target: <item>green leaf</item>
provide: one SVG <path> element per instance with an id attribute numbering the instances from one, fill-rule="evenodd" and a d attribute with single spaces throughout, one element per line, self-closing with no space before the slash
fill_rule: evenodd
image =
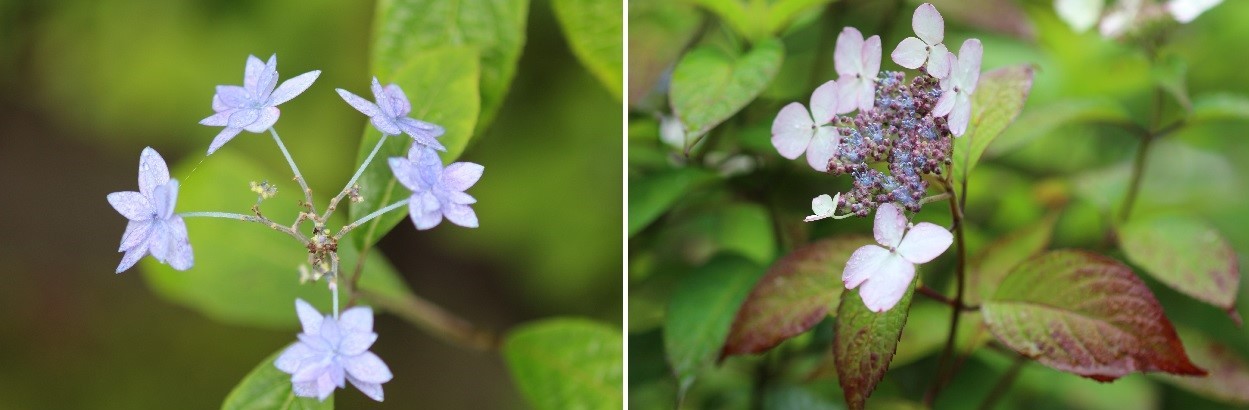
<path id="1" fill-rule="evenodd" d="M 554 318 L 522 325 L 508 334 L 502 347 L 502 354 L 519 389 L 530 405 L 537 409 L 619 409 L 623 407 L 623 389 L 624 383 L 622 337 L 620 331 L 610 326 L 584 319 Z"/>
<path id="2" fill-rule="evenodd" d="M 1004 131 L 983 154 L 988 157 L 996 157 L 1018 149 L 1043 136 L 1050 135 L 1066 126 L 1095 123 L 1120 124 L 1131 123 L 1131 118 L 1124 107 L 1110 99 L 1090 99 L 1086 100 L 1063 100 L 1040 107 L 1030 108 L 1021 114 L 1013 124 Z"/>
<path id="3" fill-rule="evenodd" d="M 981 311 L 990 330 L 1002 343 L 1024 356 L 1056 369 L 1103 381 L 1113 380 L 1133 372 L 1156 371 L 1187 375 L 1204 375 L 1205 371 L 1190 362 L 1172 325 L 1148 287 L 1125 265 L 1112 259 L 1084 251 L 1064 250 L 1044 253 L 1026 261 L 1009 274 L 993 296 L 982 304 Z"/>
<path id="4" fill-rule="evenodd" d="M 724 252 L 733 252 L 741 255 L 762 266 L 770 263 L 774 260 L 776 251 L 775 232 L 772 218 L 767 209 L 760 205 L 751 203 L 735 203 L 721 204 L 717 203 L 674 220 L 670 228 L 666 227 L 661 240 L 653 245 L 661 249 L 668 247 L 675 249 L 682 249 L 681 253 L 690 261 L 706 261 L 716 254 Z"/>
<path id="5" fill-rule="evenodd" d="M 1240 276 L 1237 255 L 1228 242 L 1217 229 L 1205 222 L 1188 217 L 1178 216 L 1133 219 L 1121 227 L 1118 232 L 1120 246 L 1128 260 L 1144 269 L 1149 274 L 1168 286 L 1182 293 L 1225 310 L 1239 323 L 1239 317 L 1235 310 L 1235 301 L 1239 288 Z"/>
<path id="6" fill-rule="evenodd" d="M 1240 182 L 1242 178 L 1225 156 L 1217 153 L 1198 150 L 1184 143 L 1169 139 L 1154 141 L 1143 173 L 1141 186 L 1132 213 L 1147 214 L 1158 209 L 1177 208 L 1189 212 L 1234 207 L 1241 203 L 1245 190 Z M 1118 164 L 1105 168 L 1084 173 L 1074 178 L 1076 193 L 1104 209 L 1112 209 L 1116 214 L 1126 194 L 1132 166 L 1130 157 Z"/>
<path id="7" fill-rule="evenodd" d="M 803 13 L 815 8 L 821 7 L 835 0 L 780 0 L 771 4 L 767 13 L 767 29 L 769 34 L 775 35 L 785 31 L 796 18 Z"/>
<path id="8" fill-rule="evenodd" d="M 1212 94 L 1206 94 L 1196 98 L 1193 104 L 1192 112 L 1188 120 L 1189 124 L 1229 120 L 1238 120 L 1242 121 L 1249 120 L 1249 97 L 1241 95 L 1228 93 L 1216 93 Z"/>
<path id="9" fill-rule="evenodd" d="M 999 68 L 982 74 L 972 98 L 972 116 L 965 135 L 955 140 L 952 160 L 955 178 L 965 179 L 990 144 L 1012 123 L 1022 110 L 1031 89 L 1035 70 L 1031 65 L 1018 65 Z"/>
<path id="10" fill-rule="evenodd" d="M 979 304 L 980 300 L 990 298 L 1007 274 L 1021 263 L 1044 250 L 1049 245 L 1059 213 L 1051 213 L 1042 220 L 1013 232 L 996 240 L 973 257 L 969 266 L 968 286 L 973 290 L 966 295 L 966 303 L 970 305 Z"/>
<path id="11" fill-rule="evenodd" d="M 688 53 L 683 57 L 674 70 L 671 82 L 670 97 L 671 105 L 686 129 L 688 145 L 740 110 L 761 93 L 771 81 L 779 69 L 784 56 L 783 44 L 775 39 L 769 39 L 756 44 L 752 50 L 738 57 L 730 56 L 720 49 L 712 46 L 702 46 Z"/>
<path id="12" fill-rule="evenodd" d="M 1242 406 L 1249 405 L 1249 362 L 1232 347 L 1224 344 L 1194 329 L 1179 327 L 1179 334 L 1187 347 L 1194 363 L 1208 369 L 1211 373 L 1205 377 L 1186 377 L 1161 374 L 1158 378 L 1171 384 L 1205 397 L 1223 402 Z"/>
<path id="13" fill-rule="evenodd" d="M 887 311 L 876 313 L 869 310 L 860 298 L 858 289 L 843 292 L 838 311 L 833 346 L 833 352 L 840 384 L 844 392 L 847 405 L 852 409 L 863 409 L 867 399 L 888 370 L 906 323 L 913 294 L 918 280 L 913 280 L 909 288 L 897 305 Z"/>
<path id="14" fill-rule="evenodd" d="M 1192 110 L 1192 102 L 1188 94 L 1186 77 L 1188 70 L 1187 65 L 1183 58 L 1174 54 L 1170 54 L 1163 58 L 1151 68 L 1151 75 L 1155 84 L 1174 98 L 1178 104 L 1186 110 Z"/>
<path id="15" fill-rule="evenodd" d="M 808 330 L 824 318 L 843 289 L 840 277 L 846 263 L 854 251 L 860 247 L 874 242 L 871 238 L 860 236 L 850 236 L 818 241 L 797 249 L 777 261 L 757 283 L 736 315 L 726 343 L 721 353 L 721 357 L 766 351 L 786 340 Z"/>
<path id="16" fill-rule="evenodd" d="M 692 0 L 692 2 L 705 8 L 718 17 L 738 34 L 750 39 L 762 38 L 766 29 L 762 24 L 764 20 L 751 17 L 761 16 L 766 6 L 759 1 L 752 1 L 749 7 L 740 0 Z"/>
<path id="17" fill-rule="evenodd" d="M 294 299 L 302 298 L 328 312 L 330 294 L 323 283 L 300 284 L 298 266 L 307 263 L 307 250 L 296 240 L 260 224 L 220 218 L 193 217 L 185 218 L 195 258 L 195 266 L 188 271 L 177 271 L 148 257 L 140 265 L 147 281 L 156 293 L 174 302 L 192 308 L 220 322 L 278 329 L 291 329 L 298 326 L 294 306 Z M 188 160 L 175 167 L 173 175 L 184 175 L 179 196 L 182 211 L 216 210 L 248 214 L 257 197 L 246 189 L 250 180 L 289 181 L 289 170 L 278 172 L 262 169 L 229 150 L 217 153 L 197 166 L 198 160 Z M 361 286 L 377 292 L 393 295 L 409 292 L 398 275 L 378 252 L 369 255 L 361 281 Z M 281 223 L 294 221 L 299 210 L 295 204 L 301 197 L 297 184 L 279 184 L 279 195 L 261 204 L 265 216 Z M 360 256 L 352 246 L 339 246 L 339 256 L 345 266 L 353 266 Z M 333 218 L 328 225 L 335 230 L 344 223 L 342 218 Z"/>
<path id="18" fill-rule="evenodd" d="M 222 405 L 222 410 L 312 410 L 316 409 L 329 410 L 334 409 L 334 399 L 333 394 L 324 401 L 319 401 L 315 398 L 296 397 L 292 391 L 291 375 L 278 369 L 274 363 L 285 347 L 265 359 L 242 379 L 238 385 L 230 392 Z"/>
<path id="19" fill-rule="evenodd" d="M 679 199 L 697 186 L 715 180 L 715 175 L 708 171 L 696 168 L 680 168 L 662 171 L 656 174 L 635 179 L 629 186 L 628 233 L 631 237 L 640 231 L 664 213 Z"/>
<path id="20" fill-rule="evenodd" d="M 512 80 L 525 40 L 528 0 L 467 0 L 453 1 L 431 0 L 385 0 L 378 1 L 371 62 L 374 71 L 384 80 L 383 73 L 396 71 L 416 59 L 430 66 L 446 63 L 427 53 L 433 50 L 455 48 L 477 52 L 476 66 L 480 67 L 480 86 L 470 91 L 475 95 L 480 92 L 480 119 L 468 135 L 477 135 L 490 124 L 502 103 Z M 437 104 L 444 98 L 464 98 L 455 94 L 446 94 L 438 97 L 416 93 L 401 83 L 408 96 L 415 101 L 428 98 Z M 446 70 L 463 70 L 458 60 Z M 414 112 L 413 117 L 427 121 Z M 476 76 L 477 68 L 471 72 Z"/>
<path id="21" fill-rule="evenodd" d="M 564 35 L 576 56 L 617 99 L 622 98 L 623 65 L 622 0 L 554 0 L 553 5 L 555 13 L 563 29 Z"/>
<path id="22" fill-rule="evenodd" d="M 637 106 L 652 92 L 665 71 L 670 68 L 697 33 L 703 21 L 703 14 L 685 2 L 665 0 L 634 0 L 628 2 L 629 12 L 629 25 L 628 45 L 630 58 L 628 62 L 628 96 L 630 105 Z"/>
<path id="23" fill-rule="evenodd" d="M 663 331 L 665 351 L 669 362 L 678 381 L 679 396 L 683 396 L 692 384 L 698 372 L 713 363 L 724 345 L 735 315 L 751 288 L 763 272 L 762 268 L 741 257 L 726 255 L 717 258 L 700 268 L 690 273 L 677 285 L 669 304 Z"/>
<path id="24" fill-rule="evenodd" d="M 462 47 L 423 50 L 404 65 L 393 71 L 387 71 L 380 76 L 400 85 L 412 101 L 412 110 L 410 116 L 441 125 L 447 130 L 440 140 L 449 150 L 440 154 L 445 162 L 454 161 L 464 150 L 473 134 L 472 129 L 477 120 L 479 104 L 477 90 L 478 66 L 476 51 Z M 350 219 L 354 221 L 399 200 L 409 197 L 412 193 L 395 179 L 386 158 L 405 156 L 412 141 L 407 135 L 390 136 L 358 180 L 363 201 L 350 205 Z M 362 249 L 375 243 L 400 221 L 407 217 L 407 212 L 397 211 L 376 218 L 353 232 L 351 236 L 356 246 Z M 366 125 L 357 156 L 357 168 L 374 148 L 382 134 L 370 125 Z"/>

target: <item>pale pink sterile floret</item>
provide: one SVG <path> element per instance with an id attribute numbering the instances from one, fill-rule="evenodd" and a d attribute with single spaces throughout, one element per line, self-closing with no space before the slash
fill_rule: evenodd
<path id="1" fill-rule="evenodd" d="M 983 53 L 983 48 L 979 39 L 969 39 L 962 44 L 957 59 L 952 53 L 947 55 L 950 65 L 950 75 L 946 78 L 942 79 L 940 83 L 942 94 L 931 114 L 936 117 L 947 116 L 949 129 L 955 137 L 961 136 L 966 132 L 972 112 L 972 103 L 971 96 L 975 91 L 978 81 Z"/>
<path id="2" fill-rule="evenodd" d="M 809 112 L 801 103 L 795 102 L 783 107 L 774 120 L 772 127 L 772 144 L 784 158 L 794 159 L 806 152 L 808 164 L 817 171 L 827 171 L 829 161 L 836 153 L 840 138 L 836 129 L 831 123 L 836 114 L 838 103 L 838 84 L 834 81 L 828 81 L 815 90 L 810 99 L 811 108 Z"/>
<path id="3" fill-rule="evenodd" d="M 837 114 L 844 114 L 855 110 L 866 111 L 871 109 L 874 104 L 876 78 L 880 70 L 880 62 L 882 50 L 880 37 L 875 35 L 865 40 L 857 29 L 846 26 L 837 38 L 834 55 L 835 68 L 839 76 L 838 80 L 839 96 Z"/>
<path id="4" fill-rule="evenodd" d="M 953 240 L 953 235 L 942 227 L 924 221 L 908 228 L 907 220 L 900 210 L 890 202 L 878 207 L 875 218 L 874 236 L 879 245 L 866 245 L 856 250 L 849 259 L 843 272 L 843 282 L 847 289 L 859 288 L 859 294 L 865 305 L 873 312 L 884 312 L 894 307 L 906 293 L 915 275 L 915 265 L 929 262 L 949 248 Z"/>
<path id="5" fill-rule="evenodd" d="M 929 3 L 924 3 L 916 9 L 912 21 L 912 27 L 918 37 L 909 37 L 900 42 L 891 55 L 893 61 L 902 66 L 911 69 L 917 69 L 927 63 L 925 69 L 932 77 L 941 78 L 948 76 L 950 67 L 946 56 L 949 51 L 943 43 L 944 35 L 944 22 L 942 17 L 935 7 Z"/>

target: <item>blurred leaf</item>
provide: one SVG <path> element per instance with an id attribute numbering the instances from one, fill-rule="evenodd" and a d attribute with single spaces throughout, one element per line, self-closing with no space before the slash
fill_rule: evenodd
<path id="1" fill-rule="evenodd" d="M 839 382 L 844 392 L 847 405 L 852 409 L 863 409 L 867 399 L 888 370 L 904 328 L 917 281 L 913 280 L 909 288 L 897 305 L 887 311 L 876 313 L 869 310 L 860 298 L 858 289 L 843 292 L 837 315 L 837 320 L 832 353 L 835 359 Z"/>
<path id="2" fill-rule="evenodd" d="M 749 6 L 740 0 L 691 0 L 692 3 L 702 6 L 719 18 L 741 36 L 753 39 L 762 37 L 765 28 L 761 23 L 765 22 L 754 17 L 762 16 L 760 8 L 767 7 L 760 1 L 754 1 Z"/>
<path id="3" fill-rule="evenodd" d="M 708 171 L 696 168 L 679 168 L 663 171 L 655 174 L 633 179 L 629 185 L 628 208 L 628 235 L 632 237 L 668 210 L 676 201 L 698 185 L 715 179 L 715 175 Z"/>
<path id="4" fill-rule="evenodd" d="M 476 53 L 472 49 L 460 47 L 425 50 L 412 59 L 392 70 L 382 70 L 381 78 L 386 78 L 401 86 L 412 101 L 410 117 L 442 125 L 447 131 L 439 140 L 449 149 L 442 156 L 444 162 L 454 161 L 463 152 L 473 135 L 472 129 L 477 120 L 479 104 L 477 90 L 478 69 Z M 358 181 L 363 200 L 350 206 L 350 217 L 353 221 L 411 195 L 407 188 L 397 182 L 389 166 L 387 157 L 405 157 L 412 142 L 408 135 L 390 136 Z M 375 243 L 408 215 L 406 206 L 374 219 L 351 234 L 353 242 L 362 249 Z M 357 169 L 376 145 L 382 134 L 369 123 L 366 127 L 357 155 L 356 165 Z"/>
<path id="5" fill-rule="evenodd" d="M 824 318 L 843 289 L 840 278 L 846 262 L 857 248 L 874 242 L 869 238 L 860 236 L 848 236 L 821 240 L 799 248 L 778 260 L 755 286 L 736 315 L 721 357 L 766 351 L 786 340 L 808 330 Z"/>
<path id="6" fill-rule="evenodd" d="M 291 375 L 280 370 L 274 365 L 275 361 L 286 348 L 284 347 L 264 360 L 243 378 L 240 382 L 229 394 L 222 405 L 222 410 L 307 410 L 320 409 L 331 410 L 335 407 L 333 395 L 320 402 L 316 398 L 296 397 L 292 391 Z"/>
<path id="7" fill-rule="evenodd" d="M 697 33 L 703 21 L 703 15 L 687 2 L 664 0 L 636 0 L 628 2 L 629 12 L 629 21 L 628 45 L 630 58 L 628 62 L 628 96 L 630 105 L 637 106 L 651 93 L 665 71 L 670 69 L 681 53 Z"/>
<path id="8" fill-rule="evenodd" d="M 671 106 L 687 129 L 687 141 L 694 141 L 743 108 L 765 88 L 779 69 L 784 56 L 783 44 L 775 38 L 756 43 L 751 51 L 739 57 L 734 57 L 715 47 L 703 46 L 695 49 L 684 56 L 674 70 L 670 94 Z"/>
<path id="9" fill-rule="evenodd" d="M 767 29 L 768 33 L 775 35 L 785 31 L 796 18 L 803 13 L 815 8 L 821 7 L 835 0 L 780 0 L 770 3 L 767 15 Z"/>
<path id="10" fill-rule="evenodd" d="M 623 407 L 623 388 L 624 384 L 622 334 L 613 327 L 584 319 L 554 318 L 523 325 L 509 333 L 502 347 L 502 352 L 517 387 L 534 409 L 618 409 Z"/>
<path id="11" fill-rule="evenodd" d="M 913 303 L 908 314 L 907 325 L 903 331 L 897 345 L 896 351 L 891 362 L 891 366 L 897 368 L 917 361 L 940 350 L 946 344 L 951 317 L 950 306 L 933 301 L 920 300 Z M 979 312 L 973 311 L 965 311 L 961 313 L 956 342 L 956 352 L 971 352 L 987 343 L 992 337 L 989 333 Z M 965 295 L 972 295 L 971 291 Z"/>
<path id="12" fill-rule="evenodd" d="M 480 84 L 472 93 L 480 92 L 480 117 L 471 133 L 467 131 L 454 131 L 477 135 L 489 125 L 503 102 L 515 72 L 525 39 L 525 27 L 528 15 L 528 0 L 464 0 L 455 2 L 435 0 L 384 0 L 378 2 L 371 62 L 373 69 L 382 78 L 383 73 L 393 72 L 415 60 L 427 65 L 437 65 L 443 63 L 437 56 L 425 56 L 428 51 L 450 48 L 472 50 L 480 54 L 473 67 L 480 67 Z M 459 94 L 469 90 L 436 95 L 415 93 L 404 84 L 400 83 L 406 92 L 416 100 L 426 99 L 438 104 L 445 98 L 468 98 Z M 469 66 L 459 66 L 464 62 L 452 60 L 446 70 L 466 70 Z M 459 151 L 452 150 L 450 160 L 459 155 Z M 475 78 L 479 69 L 474 68 L 471 72 Z M 426 119 L 417 115 L 414 110 L 413 118 Z"/>
<path id="13" fill-rule="evenodd" d="M 215 218 L 185 218 L 195 258 L 195 266 L 187 271 L 177 271 L 148 257 L 141 264 L 144 275 L 155 292 L 170 300 L 198 311 L 213 319 L 226 323 L 278 329 L 291 329 L 298 326 L 294 306 L 294 299 L 302 298 L 328 312 L 330 294 L 322 282 L 300 285 L 297 266 L 307 263 L 307 250 L 291 237 L 255 223 Z M 247 192 L 248 181 L 268 179 L 272 181 L 288 180 L 283 174 L 263 170 L 226 149 L 201 162 L 193 174 L 189 171 L 199 162 L 192 159 L 179 164 L 173 171 L 173 175 L 184 175 L 179 196 L 184 212 L 190 203 L 196 211 L 205 210 L 250 213 L 247 209 L 255 201 L 255 195 Z M 389 295 L 403 295 L 409 291 L 393 268 L 377 251 L 368 256 L 361 282 L 362 287 Z M 282 184 L 278 197 L 266 201 L 262 206 L 265 216 L 276 221 L 295 221 L 298 210 L 294 203 L 300 198 L 297 184 Z M 343 266 L 354 266 L 359 256 L 353 247 L 342 244 L 338 247 Z M 342 218 L 333 218 L 327 226 L 335 230 L 343 224 Z"/>
<path id="14" fill-rule="evenodd" d="M 1055 408 L 1093 410 L 1152 409 L 1162 408 L 1158 386 L 1143 375 L 1130 375 L 1108 383 L 1093 380 L 1032 363 L 1026 363 L 1021 370 L 1010 392 L 996 408 L 1001 409 L 1025 408 L 1036 402 L 1038 397 L 1044 397 L 1047 405 Z M 1000 374 L 1012 365 L 1016 356 L 989 349 L 981 349 L 972 355 Z M 953 393 L 942 397 L 954 398 Z"/>
<path id="15" fill-rule="evenodd" d="M 1194 329 L 1180 327 L 1179 332 L 1195 364 L 1209 370 L 1210 374 L 1205 377 L 1179 376 L 1164 374 L 1156 375 L 1159 379 L 1199 395 L 1226 403 L 1240 405 L 1249 405 L 1249 363 L 1231 347 L 1217 341 Z"/>
<path id="16" fill-rule="evenodd" d="M 807 389 L 800 386 L 788 384 L 772 387 L 764 391 L 761 406 L 762 410 L 791 410 L 795 409 L 814 410 L 837 410 L 841 408 Z"/>
<path id="17" fill-rule="evenodd" d="M 981 310 L 991 331 L 1004 344 L 1024 356 L 1056 369 L 1103 381 L 1110 381 L 1136 371 L 1160 371 L 1178 374 L 1201 375 L 1205 372 L 1190 362 L 1171 323 L 1147 286 L 1126 266 L 1112 259 L 1084 251 L 1064 250 L 1044 253 L 1021 264 L 1007 276 L 991 299 L 984 301 Z"/>
<path id="18" fill-rule="evenodd" d="M 1003 155 L 1026 145 L 1036 139 L 1050 134 L 1066 126 L 1091 123 L 1131 123 L 1131 119 L 1124 107 L 1115 102 L 1105 99 L 1088 99 L 1084 100 L 1062 100 L 1040 107 L 1033 107 L 1024 111 L 1011 126 L 1005 130 L 992 146 L 987 147 L 985 155 L 991 157 Z"/>
<path id="19" fill-rule="evenodd" d="M 1194 100 L 1192 112 L 1188 120 L 1189 124 L 1226 120 L 1249 120 L 1249 97 L 1241 95 L 1228 93 L 1203 94 Z"/>
<path id="20" fill-rule="evenodd" d="M 1188 93 L 1186 77 L 1188 70 L 1187 64 L 1181 56 L 1172 54 L 1163 58 L 1151 68 L 1151 75 L 1155 84 L 1174 98 L 1178 104 L 1186 110 L 1192 110 L 1192 102 Z"/>
<path id="21" fill-rule="evenodd" d="M 1180 142 L 1169 139 L 1163 139 L 1154 142 L 1143 173 L 1141 186 L 1133 209 L 1133 213 L 1144 213 L 1162 208 L 1183 208 L 1188 212 L 1231 206 L 1241 203 L 1243 192 L 1239 175 L 1225 157 L 1217 153 L 1202 151 Z M 1074 178 L 1076 193 L 1105 209 L 1117 209 L 1126 193 L 1132 165 L 1130 158 L 1118 164 L 1107 168 L 1086 172 Z"/>
<path id="22" fill-rule="evenodd" d="M 1227 312 L 1239 323 L 1240 319 L 1235 310 L 1235 301 L 1239 288 L 1240 277 L 1237 254 L 1217 229 L 1209 224 L 1191 217 L 1175 216 L 1134 218 L 1120 228 L 1118 232 L 1120 246 L 1128 260 L 1144 269 L 1149 274 L 1168 286 L 1184 294 L 1215 306 Z"/>
<path id="23" fill-rule="evenodd" d="M 968 286 L 973 290 L 966 295 L 966 303 L 973 305 L 991 297 L 1003 280 L 1016 266 L 1047 248 L 1049 244 L 1058 217 L 1058 213 L 1051 213 L 1042 220 L 1001 237 L 989 245 L 972 258 L 969 267 Z"/>
<path id="24" fill-rule="evenodd" d="M 687 275 L 678 285 L 671 298 L 663 331 L 664 345 L 668 360 L 678 381 L 679 396 L 683 396 L 693 383 L 697 372 L 713 363 L 723 347 L 734 317 L 751 288 L 763 272 L 762 268 L 743 258 L 731 255 L 726 255 L 717 258 Z"/>
<path id="25" fill-rule="evenodd" d="M 704 262 L 720 252 L 733 252 L 739 254 L 762 266 L 771 263 L 775 257 L 776 249 L 775 231 L 772 218 L 767 209 L 760 205 L 751 203 L 732 203 L 725 205 L 715 205 L 703 212 L 673 222 L 674 226 L 668 232 L 677 237 L 673 248 L 681 248 L 686 260 Z M 667 242 L 660 242 L 658 246 L 664 246 Z"/>
<path id="26" fill-rule="evenodd" d="M 1012 123 L 1022 110 L 1031 89 L 1035 69 L 1030 65 L 1018 65 L 999 68 L 980 75 L 978 84 L 972 98 L 972 116 L 965 135 L 955 140 L 952 157 L 954 177 L 960 180 L 966 178 L 988 146 Z"/>
<path id="27" fill-rule="evenodd" d="M 623 65 L 622 0 L 554 0 L 553 5 L 555 13 L 563 29 L 564 35 L 576 56 L 617 99 L 622 98 Z"/>

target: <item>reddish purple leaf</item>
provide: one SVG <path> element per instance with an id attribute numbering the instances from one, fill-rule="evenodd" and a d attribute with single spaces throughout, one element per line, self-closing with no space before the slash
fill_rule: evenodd
<path id="1" fill-rule="evenodd" d="M 898 304 L 885 312 L 875 313 L 868 309 L 859 296 L 858 291 L 843 292 L 839 307 L 833 345 L 833 353 L 840 384 L 844 392 L 846 403 L 852 409 L 862 409 L 875 387 L 883 378 L 891 363 L 908 316 L 909 309 L 917 281 L 916 279 Z"/>
<path id="2" fill-rule="evenodd" d="M 786 340 L 810 329 L 827 315 L 829 308 L 844 289 L 840 277 L 848 258 L 858 248 L 873 241 L 864 235 L 821 240 L 798 249 L 778 260 L 755 286 L 737 314 L 726 343 L 721 353 L 721 357 L 766 351 Z"/>
<path id="3" fill-rule="evenodd" d="M 1204 377 L 1161 375 L 1162 380 L 1203 396 L 1230 404 L 1249 405 L 1249 362 L 1231 348 L 1195 330 L 1181 328 L 1182 339 L 1188 344 L 1194 362 L 1209 369 L 1209 375 Z"/>
<path id="4" fill-rule="evenodd" d="M 1185 375 L 1203 375 L 1207 373 L 1189 360 L 1173 326 L 1148 288 L 1127 266 L 1115 260 L 1085 251 L 1062 250 L 1044 253 L 1022 263 L 1005 278 L 995 294 L 982 304 L 982 313 L 991 332 L 1002 342 L 1020 354 L 1053 368 L 1102 381 L 1109 381 L 1133 372 L 1157 371 Z"/>
<path id="5" fill-rule="evenodd" d="M 1202 221 L 1185 217 L 1156 217 L 1131 221 L 1119 229 L 1120 245 L 1127 259 L 1166 285 L 1194 298 L 1223 309 L 1239 324 L 1241 319 L 1235 310 L 1235 301 L 1239 288 L 1240 276 L 1237 254 L 1216 228 Z"/>

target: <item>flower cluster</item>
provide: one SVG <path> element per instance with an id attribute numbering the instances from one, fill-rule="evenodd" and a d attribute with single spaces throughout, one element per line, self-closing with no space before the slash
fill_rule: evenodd
<path id="1" fill-rule="evenodd" d="M 1084 32 L 1097 25 L 1101 35 L 1108 38 L 1119 38 L 1131 35 L 1142 27 L 1171 20 L 1182 24 L 1189 23 L 1208 10 L 1222 3 L 1223 0 L 1168 0 L 1161 4 L 1151 0 L 1117 0 L 1107 9 L 1105 0 L 1055 0 L 1054 5 L 1057 15 L 1077 32 Z"/>
<path id="2" fill-rule="evenodd" d="M 320 215 L 312 202 L 312 193 L 274 127 L 280 115 L 279 106 L 306 91 L 321 74 L 318 69 L 278 83 L 276 54 L 264 62 L 252 55 L 246 61 L 243 86 L 218 85 L 211 104 L 214 113 L 199 123 L 222 128 L 207 148 L 210 156 L 243 131 L 271 134 L 288 162 L 304 194 L 304 209 L 293 225 L 279 224 L 263 216 L 258 203 L 252 207 L 254 215 L 208 212 L 174 213 L 179 186 L 170 176 L 165 160 L 152 148 L 144 148 L 140 158 L 139 191 L 112 192 L 107 198 L 110 204 L 129 221 L 118 249 L 125 254 L 115 272 L 124 272 L 148 254 L 180 271 L 192 268 L 193 256 L 184 217 L 217 217 L 257 223 L 297 238 L 308 251 L 311 268 L 300 266 L 301 281 L 326 279 L 333 298 L 334 314 L 323 316 L 304 300 L 296 300 L 296 310 L 303 328 L 297 342 L 285 350 L 273 365 L 291 375 L 292 391 L 299 396 L 323 399 L 349 382 L 369 397 L 381 402 L 383 395 L 382 385 L 393 377 L 383 360 L 367 350 L 379 336 L 372 331 L 373 311 L 366 307 L 354 307 L 338 313 L 338 241 L 352 230 L 385 213 L 408 205 L 413 224 L 420 230 L 433 228 L 445 218 L 460 226 L 476 228 L 479 220 L 470 205 L 477 200 L 464 192 L 482 176 L 483 166 L 465 161 L 444 167 L 438 153 L 447 149 L 437 139 L 446 132 L 443 127 L 409 117 L 411 105 L 403 90 L 396 84 L 383 85 L 374 77 L 370 87 L 376 103 L 339 88 L 337 92 L 348 104 L 365 115 L 383 135 L 352 178 Z M 407 158 L 390 158 L 390 165 L 396 179 L 413 193 L 410 197 L 388 205 L 343 227 L 334 235 L 325 225 L 340 200 L 361 201 L 360 187 L 355 184 L 389 137 L 406 134 L 413 140 Z M 252 182 L 250 188 L 262 200 L 276 196 L 276 185 Z M 312 222 L 311 237 L 298 227 L 305 222 Z"/>

